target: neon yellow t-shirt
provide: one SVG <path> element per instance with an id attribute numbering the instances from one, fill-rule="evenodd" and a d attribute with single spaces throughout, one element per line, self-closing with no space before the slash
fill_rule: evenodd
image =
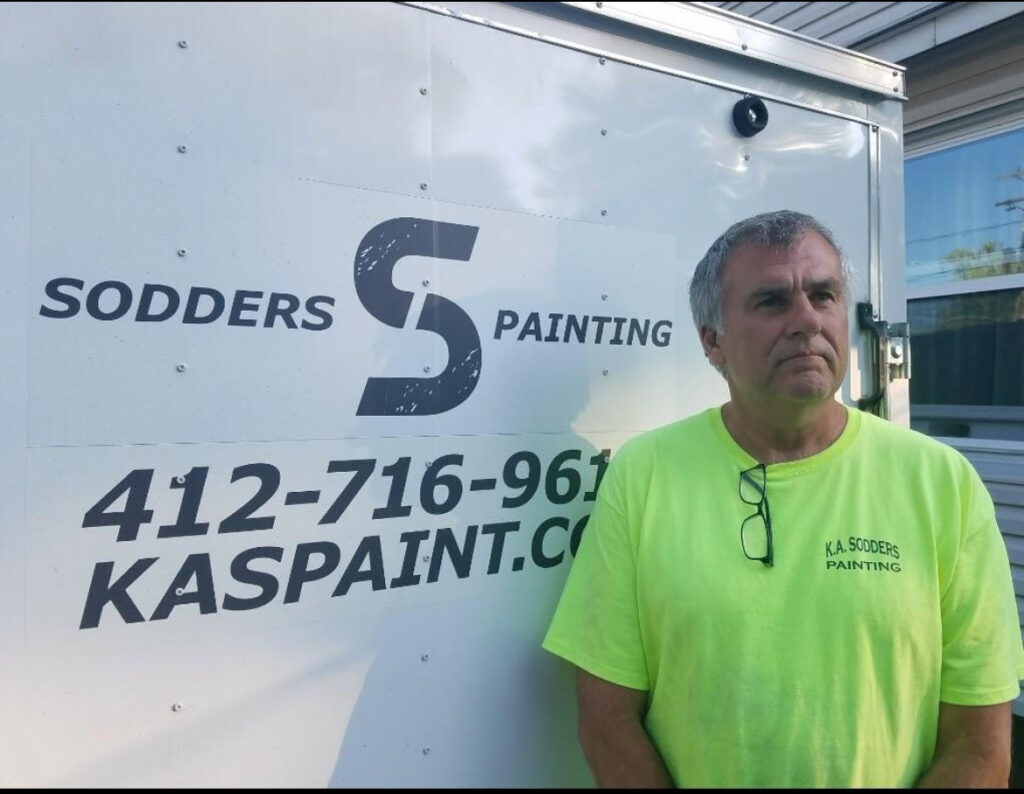
<path id="1" fill-rule="evenodd" d="M 739 498 L 739 472 L 757 464 L 729 435 L 718 408 L 631 439 L 612 460 L 543 647 L 607 681 L 650 692 L 645 727 L 677 785 L 689 787 L 911 787 L 929 765 L 934 750 L 940 701 L 958 705 L 990 705 L 1015 699 L 1024 670 L 1024 653 L 1006 551 L 987 491 L 971 465 L 957 451 L 919 434 L 850 408 L 843 434 L 827 449 L 804 460 L 768 465 L 766 487 L 774 540 L 774 568 L 746 558 L 740 543 L 740 523 L 755 510 Z"/>

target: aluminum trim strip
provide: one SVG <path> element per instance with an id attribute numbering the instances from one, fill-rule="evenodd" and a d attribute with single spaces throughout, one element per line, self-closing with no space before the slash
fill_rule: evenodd
<path id="1" fill-rule="evenodd" d="M 907 296 L 908 300 L 940 297 L 996 291 L 1009 289 L 1024 288 L 1024 274 L 1013 274 L 977 279 L 971 279 L 940 284 L 915 286 L 909 284 Z"/>
<path id="2" fill-rule="evenodd" d="M 849 50 L 719 8 L 697 3 L 631 2 L 563 2 L 562 5 L 571 6 L 595 14 L 781 66 L 860 88 L 888 97 L 907 99 L 904 67 Z"/>
<path id="3" fill-rule="evenodd" d="M 868 292 L 873 311 L 873 319 L 880 320 L 884 309 L 883 276 L 881 266 L 880 150 L 879 129 L 877 125 L 871 125 L 868 131 Z M 875 360 L 877 368 L 874 387 L 883 389 L 883 397 L 879 407 L 880 415 L 884 418 L 891 418 L 888 358 L 886 354 L 888 340 L 881 340 L 876 346 Z"/>
<path id="4" fill-rule="evenodd" d="M 750 93 L 749 89 L 740 85 L 712 79 L 704 76 L 617 54 L 611 51 L 592 47 L 501 23 L 478 16 L 457 11 L 449 7 L 423 2 L 403 2 L 404 5 L 462 21 L 487 27 L 610 60 L 720 88 L 742 94 Z M 836 111 L 772 94 L 758 91 L 756 95 L 764 100 L 866 125 L 873 123 L 870 119 Z"/>

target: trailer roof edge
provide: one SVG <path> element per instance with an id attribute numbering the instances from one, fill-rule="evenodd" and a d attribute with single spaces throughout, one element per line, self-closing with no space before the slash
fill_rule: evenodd
<path id="1" fill-rule="evenodd" d="M 559 5 L 576 8 L 601 17 L 659 32 L 671 36 L 863 89 L 885 97 L 906 100 L 905 67 L 824 42 L 716 7 L 696 2 L 562 2 Z"/>

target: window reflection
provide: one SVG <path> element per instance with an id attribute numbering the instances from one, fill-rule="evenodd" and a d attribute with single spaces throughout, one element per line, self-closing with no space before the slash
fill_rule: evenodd
<path id="1" fill-rule="evenodd" d="M 944 283 L 1024 272 L 1024 128 L 905 161 L 907 276 L 909 286 Z"/>

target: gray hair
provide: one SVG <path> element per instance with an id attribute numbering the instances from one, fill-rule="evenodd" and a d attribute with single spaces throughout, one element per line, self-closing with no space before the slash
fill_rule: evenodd
<path id="1" fill-rule="evenodd" d="M 821 235 L 835 251 L 841 263 L 841 278 L 844 301 L 849 297 L 853 279 L 852 269 L 830 231 L 812 216 L 788 210 L 781 210 L 757 215 L 733 224 L 713 243 L 697 266 L 691 282 L 689 295 L 693 319 L 698 331 L 703 327 L 710 327 L 720 334 L 724 333 L 722 314 L 722 273 L 726 262 L 736 247 L 747 244 L 768 247 L 781 246 L 789 250 L 806 231 L 814 231 Z"/>

